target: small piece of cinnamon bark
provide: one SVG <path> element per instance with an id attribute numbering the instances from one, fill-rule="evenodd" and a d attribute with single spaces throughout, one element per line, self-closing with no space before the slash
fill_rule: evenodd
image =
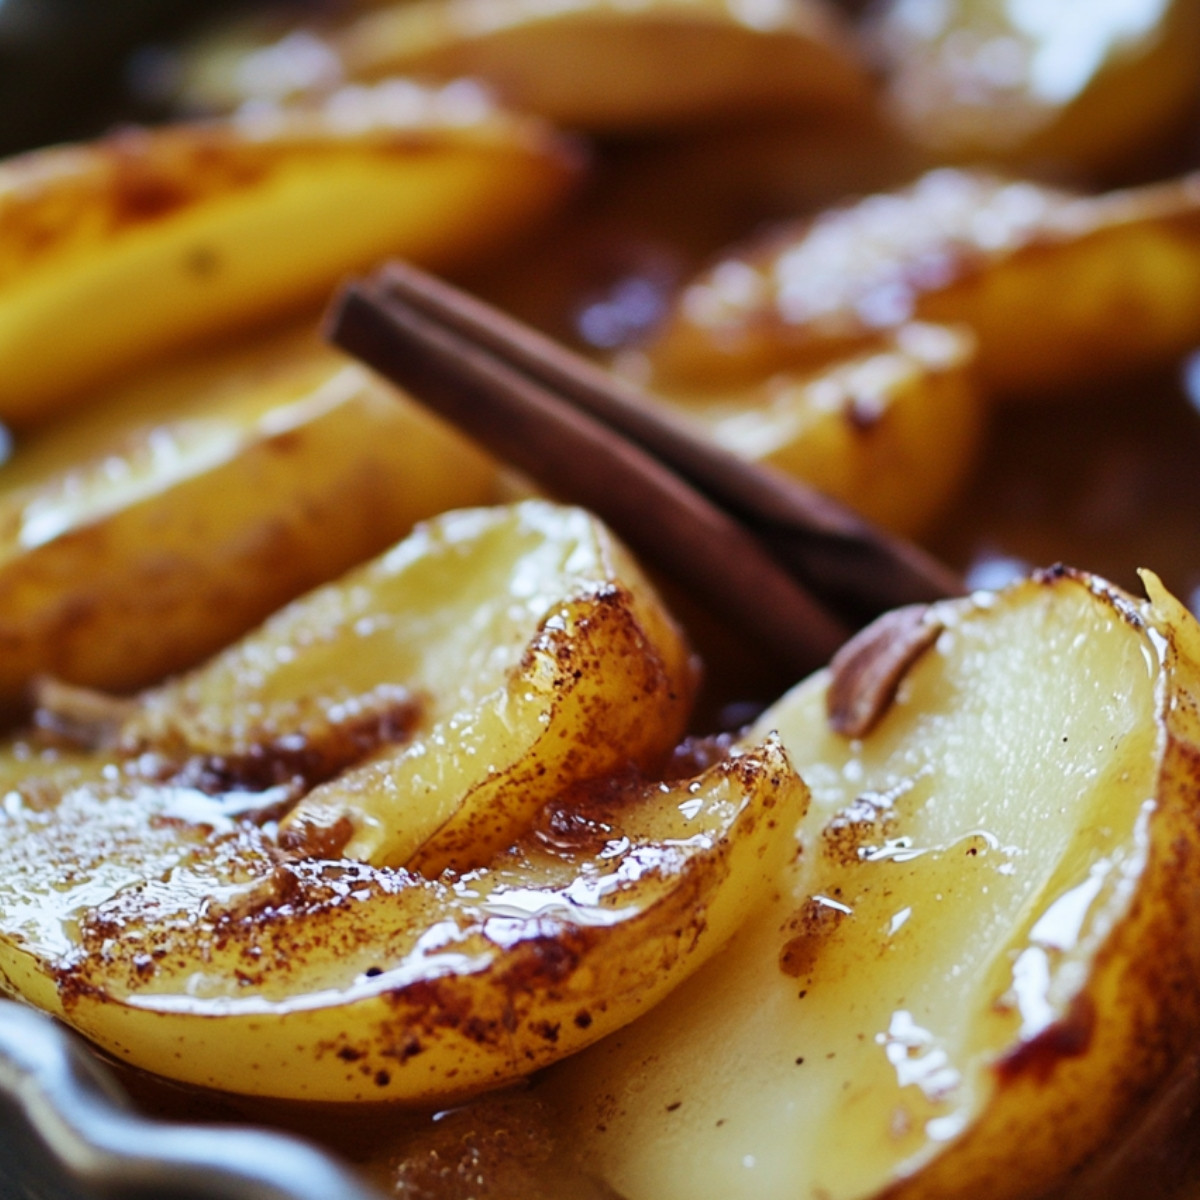
<path id="1" fill-rule="evenodd" d="M 830 664 L 831 676 L 826 698 L 828 720 L 835 732 L 851 738 L 864 737 L 878 724 L 893 702 L 900 684 L 908 670 L 937 639 L 943 627 L 927 605 L 910 605 L 885 614 L 859 633 L 839 650 Z"/>

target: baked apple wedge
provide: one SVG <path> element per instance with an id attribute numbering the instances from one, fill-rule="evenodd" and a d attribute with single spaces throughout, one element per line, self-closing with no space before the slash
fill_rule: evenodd
<path id="1" fill-rule="evenodd" d="M 885 70 L 888 110 L 912 140 L 944 162 L 1000 162 L 1076 173 L 1142 170 L 1177 132 L 1196 100 L 1198 81 L 1193 65 L 1200 45 L 1200 11 L 1187 0 L 1157 0 L 1149 4 L 1098 9 L 1014 4 L 1001 0 L 947 0 L 930 9 L 910 0 L 884 0 L 872 8 L 866 32 Z"/>
<path id="2" fill-rule="evenodd" d="M 1153 576 L 1145 576 L 1150 601 L 1137 601 L 1093 577 L 1058 569 L 992 594 L 883 618 L 837 663 L 776 704 L 751 736 L 776 729 L 814 796 L 801 836 L 802 854 L 779 878 L 779 899 L 664 1007 L 558 1069 L 553 1086 L 570 1117 L 563 1144 L 579 1148 L 584 1166 L 629 1200 L 930 1198 L 1039 1196 L 1115 1146 L 1200 1030 L 1200 821 L 1200 627 Z"/>
<path id="3" fill-rule="evenodd" d="M 973 373 L 975 339 L 963 328 L 911 323 L 839 362 L 813 372 L 783 370 L 749 384 L 680 386 L 659 390 L 659 398 L 727 450 L 752 461 L 762 461 L 795 476 L 874 521 L 905 535 L 923 530 L 946 508 L 969 476 L 984 429 L 984 403 Z"/>
<path id="4" fill-rule="evenodd" d="M 433 872 L 479 865 L 510 843 L 544 803 L 574 781 L 628 769 L 655 770 L 682 735 L 692 699 L 694 668 L 685 639 L 629 556 L 600 523 L 582 511 L 530 500 L 512 508 L 461 510 L 428 522 L 378 560 L 288 606 L 201 668 L 145 695 L 116 738 L 125 756 L 153 754 L 186 769 L 282 780 L 299 774 L 309 788 L 282 822 L 281 838 L 291 847 Z"/>
<path id="5" fill-rule="evenodd" d="M 680 385 L 754 381 L 782 370 L 817 369 L 874 343 L 880 334 L 912 320 L 965 325 L 977 335 L 979 377 L 989 394 L 1031 398 L 1108 379 L 1114 374 L 1166 363 L 1190 350 L 1200 333 L 1195 298 L 1200 292 L 1200 176 L 1092 196 L 1080 196 L 1028 181 L 1005 179 L 980 172 L 943 168 L 928 172 L 907 188 L 869 196 L 776 229 L 725 257 L 684 288 L 655 341 L 646 348 L 653 371 L 650 386 L 669 392 Z"/>
<path id="6" fill-rule="evenodd" d="M 179 102 L 196 111 L 227 111 L 253 100 L 277 100 L 319 91 L 348 80 L 376 80 L 396 76 L 445 81 L 461 78 L 481 79 L 506 105 L 547 118 L 562 126 L 599 131 L 642 130 L 743 117 L 847 113 L 864 117 L 874 89 L 850 30 L 827 5 L 808 0 L 749 9 L 728 0 L 659 0 L 636 6 L 593 0 L 551 7 L 522 0 L 416 0 L 412 3 L 381 5 L 324 27 L 296 28 L 273 40 L 237 24 L 224 35 L 199 41 L 182 63 Z"/>
<path id="7" fill-rule="evenodd" d="M 431 89 L 394 81 L 334 93 L 317 108 L 260 110 L 222 121 L 125 130 L 92 143 L 34 151 L 0 165 L 0 355 L 5 365 L 0 421 L 23 426 L 84 397 L 86 390 L 152 358 L 287 312 L 317 312 L 339 277 L 393 254 L 443 267 L 462 263 L 532 225 L 561 195 L 578 165 L 575 153 L 540 123 L 503 114 L 470 84 Z"/>
<path id="8" fill-rule="evenodd" d="M 0 969 L 9 988 L 59 1016 L 118 1058 L 173 1079 L 227 1091 L 308 1100 L 400 1100 L 433 1104 L 523 1076 L 631 1020 L 666 994 L 722 944 L 763 897 L 789 848 L 777 833 L 797 822 L 807 794 L 777 744 L 767 744 L 678 784 L 636 785 L 625 779 L 568 791 L 543 811 L 520 842 L 478 872 L 436 880 L 347 860 L 284 856 L 265 825 L 237 809 L 245 794 L 216 796 L 127 777 L 66 787 L 57 796 L 46 777 L 13 789 L 4 822 Z"/>
<path id="9" fill-rule="evenodd" d="M 497 465 L 455 433 L 304 328 L 265 335 L 136 373 L 127 383 L 94 394 L 86 407 L 23 439 L 0 475 L 0 715 L 17 713 L 32 679 L 47 674 L 72 684 L 118 692 L 144 687 L 171 673 L 194 666 L 293 598 L 387 548 L 419 521 L 450 509 L 495 500 Z"/>
<path id="10" fill-rule="evenodd" d="M 370 79 L 397 73 L 444 80 L 464 76 L 485 79 L 508 105 L 542 115 L 564 126 L 600 130 L 639 129 L 737 116 L 866 109 L 871 93 L 867 75 L 851 37 L 828 9 L 809 0 L 749 12 L 727 0 L 658 0 L 634 7 L 605 0 L 589 0 L 553 9 L 523 0 L 420 0 L 367 13 L 333 39 L 348 77 Z"/>

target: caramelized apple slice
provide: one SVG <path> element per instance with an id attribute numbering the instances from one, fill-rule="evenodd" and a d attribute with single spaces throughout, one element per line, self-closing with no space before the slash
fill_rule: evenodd
<path id="1" fill-rule="evenodd" d="M 72 684 L 121 691 L 147 686 L 166 674 L 193 666 L 297 595 L 381 551 L 409 531 L 415 522 L 451 508 L 493 500 L 497 468 L 487 457 L 305 329 L 256 339 L 140 373 L 129 383 L 96 396 L 89 407 L 21 441 L 0 477 L 0 708 L 13 712 L 31 679 L 47 673 Z"/>
<path id="2" fill-rule="evenodd" d="M 779 370 L 812 369 L 843 358 L 910 319 L 969 326 L 978 339 L 978 369 L 986 390 L 1004 396 L 1035 396 L 1091 383 L 1184 354 L 1200 335 L 1200 255 L 1196 250 L 1200 218 L 1200 180 L 1192 178 L 1094 197 L 1077 197 L 1028 182 L 1010 182 L 978 173 L 941 169 L 928 173 L 906 190 L 873 196 L 775 232 L 725 259 L 685 288 L 649 353 L 656 385 L 664 391 L 683 384 L 757 380 Z"/>
<path id="3" fill-rule="evenodd" d="M 20 741 L 0 751 L 0 976 L 6 989 L 62 1017 L 115 1057 L 181 1081 L 255 1095 L 334 1101 L 399 1099 L 433 1104 L 523 1076 L 622 1025 L 656 1002 L 721 946 L 772 890 L 808 796 L 775 738 L 733 755 L 693 780 L 647 784 L 637 768 L 668 753 L 679 730 L 688 671 L 680 640 L 610 538 L 585 514 L 532 501 L 513 510 L 460 512 L 420 531 L 383 561 L 295 605 L 199 673 L 142 698 L 107 747 L 51 753 Z M 339 824 L 314 834 L 312 817 L 329 809 L 331 791 L 357 857 L 339 856 Z M 430 879 L 413 868 L 435 863 L 475 869 Z M 71 733 L 48 708 L 41 725 Z"/>
<path id="4" fill-rule="evenodd" d="M 943 160 L 1018 163 L 1063 173 L 1129 167 L 1173 134 L 1197 97 L 1200 80 L 1193 66 L 1200 48 L 1200 11 L 1188 0 L 1166 0 L 1130 5 L 1013 4 L 1005 0 L 946 0 L 935 7 L 910 0 L 885 0 L 873 9 L 868 31 L 888 74 L 887 99 L 892 114 L 912 138 Z"/>
<path id="5" fill-rule="evenodd" d="M 230 109 L 250 99 L 280 99 L 324 89 L 346 80 L 375 80 L 397 75 L 445 81 L 465 77 L 483 80 L 507 104 L 566 126 L 605 131 L 651 128 L 735 117 L 866 111 L 872 90 L 856 44 L 830 7 L 808 0 L 750 6 L 726 0 L 659 0 L 636 6 L 593 0 L 551 7 L 526 0 L 418 0 L 378 7 L 338 24 L 296 29 L 251 49 L 253 37 L 237 30 L 199 44 L 184 63 L 182 102 L 203 109 Z"/>
<path id="6" fill-rule="evenodd" d="M 643 128 L 737 114 L 863 107 L 870 92 L 854 46 L 828 10 L 810 2 L 762 6 L 753 12 L 727 0 L 658 0 L 638 7 L 593 0 L 553 9 L 525 0 L 419 0 L 366 15 L 336 39 L 349 78 L 375 78 L 398 72 L 444 79 L 467 75 L 487 80 L 507 103 L 567 125 L 592 129 Z"/>
<path id="7" fill-rule="evenodd" d="M 379 560 L 277 612 L 263 627 L 190 674 L 147 694 L 118 737 L 128 755 L 152 754 L 199 774 L 267 783 L 302 778 L 307 791 L 283 823 L 282 839 L 297 850 L 341 853 L 382 866 L 406 865 L 430 873 L 479 865 L 512 841 L 539 808 L 574 780 L 626 769 L 655 769 L 681 736 L 691 701 L 693 669 L 685 639 L 627 553 L 597 520 L 579 510 L 530 501 L 508 509 L 464 510 L 430 521 Z"/>
<path id="8" fill-rule="evenodd" d="M 959 1197 L 1016 1198 L 1048 1190 L 1115 1143 L 1200 1030 L 1200 901 L 1195 865 L 1200 847 L 1200 627 L 1153 577 L 1146 576 L 1150 602 L 1137 602 L 1093 577 L 1062 571 L 872 629 L 834 677 L 822 672 L 778 703 L 757 725 L 778 730 L 814 796 L 800 839 L 804 853 L 779 876 L 777 900 L 726 951 L 660 1009 L 561 1069 L 554 1082 L 570 1116 L 563 1144 L 580 1147 L 582 1163 L 628 1200 Z M 834 732 L 827 713 L 832 691 L 839 723 L 853 712 L 857 737 Z"/>
<path id="9" fill-rule="evenodd" d="M 340 277 L 392 253 L 443 267 L 464 261 L 526 228 L 558 198 L 573 172 L 574 157 L 543 125 L 502 115 L 474 88 L 463 84 L 435 91 L 400 81 L 335 93 L 318 109 L 261 111 L 220 122 L 123 131 L 94 143 L 33 152 L 0 165 L 0 355 L 6 366 L 0 420 L 26 425 L 71 402 L 80 402 L 89 388 L 153 357 L 285 312 L 317 310 Z"/>
<path id="10" fill-rule="evenodd" d="M 879 523 L 905 535 L 919 532 L 946 508 L 969 475 L 982 434 L 984 407 L 973 377 L 974 340 L 962 329 L 912 323 L 843 361 L 810 374 L 781 372 L 755 384 L 723 387 L 681 387 L 659 395 L 724 448 L 751 460 L 765 462 L 794 475 Z"/>

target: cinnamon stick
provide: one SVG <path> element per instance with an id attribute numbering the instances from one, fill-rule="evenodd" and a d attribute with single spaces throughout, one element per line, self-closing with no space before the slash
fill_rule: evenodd
<path id="1" fill-rule="evenodd" d="M 917 546 L 891 534 L 794 477 L 735 456 L 687 426 L 660 403 L 549 338 L 469 294 L 406 263 L 393 262 L 381 267 L 374 280 L 386 293 L 478 343 L 643 447 L 736 517 L 768 545 L 772 553 L 832 608 L 847 613 L 857 626 L 890 609 L 961 593 L 964 585 L 955 573 Z"/>
<path id="2" fill-rule="evenodd" d="M 648 400 L 596 367 L 489 306 L 412 267 L 391 263 L 370 279 L 347 284 L 331 306 L 326 329 L 334 341 L 559 497 L 592 508 L 638 553 L 737 626 L 756 636 L 791 670 L 804 673 L 825 662 L 856 628 L 887 607 L 934 599 L 961 589 L 953 574 L 919 550 L 876 529 L 856 515 L 784 476 L 729 455 L 668 417 Z"/>

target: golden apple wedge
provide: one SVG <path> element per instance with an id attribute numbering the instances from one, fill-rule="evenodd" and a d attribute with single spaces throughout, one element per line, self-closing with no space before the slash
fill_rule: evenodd
<path id="1" fill-rule="evenodd" d="M 1134 167 L 1180 131 L 1200 88 L 1194 65 L 1200 46 L 1200 10 L 1188 0 L 1164 0 L 1133 6 L 1014 5 L 1003 0 L 949 0 L 933 9 L 908 0 L 885 0 L 873 9 L 866 32 L 887 75 L 886 100 L 892 116 L 913 140 L 943 161 L 1000 163 L 1076 173 Z"/>
<path id="2" fill-rule="evenodd" d="M 660 0 L 637 6 L 590 0 L 553 8 L 526 0 L 419 0 L 366 14 L 334 39 L 348 78 L 377 78 L 395 73 L 446 79 L 465 75 L 486 80 L 508 105 L 539 114 L 565 126 L 604 130 L 652 127 L 747 113 L 864 108 L 871 92 L 855 46 L 829 9 L 807 2 L 760 6 L 754 13 L 727 0 Z"/>
<path id="3" fill-rule="evenodd" d="M 694 779 L 652 784 L 645 773 L 670 755 L 685 715 L 691 667 L 681 639 L 618 545 L 589 515 L 534 500 L 510 509 L 461 511 L 427 524 L 377 563 L 298 602 L 204 668 L 128 703 L 48 687 L 37 726 L 69 744 L 46 750 L 31 736 L 0 751 L 0 977 L 6 990 L 62 1017 L 114 1056 L 174 1079 L 235 1092 L 299 1099 L 441 1101 L 515 1079 L 604 1035 L 656 1002 L 722 944 L 773 887 L 808 797 L 775 738 L 737 754 Z M 315 829 L 333 794 L 338 821 Z"/>
<path id="4" fill-rule="evenodd" d="M 180 100 L 199 109 L 229 109 L 253 99 L 281 99 L 322 90 L 348 80 L 376 80 L 396 75 L 445 81 L 465 77 L 483 80 L 506 105 L 542 116 L 566 127 L 603 131 L 645 129 L 734 117 L 866 110 L 873 92 L 862 57 L 846 26 L 829 7 L 808 0 L 751 7 L 726 0 L 657 0 L 637 7 L 606 0 L 578 0 L 568 5 L 549 6 L 525 0 L 417 0 L 411 3 L 384 5 L 325 27 L 295 28 L 276 40 L 239 51 L 237 34 L 200 43 L 185 60 Z"/>
<path id="5" fill-rule="evenodd" d="M 0 713 L 16 712 L 32 679 L 47 674 L 73 684 L 122 692 L 146 686 L 169 673 L 193 666 L 251 628 L 282 604 L 388 547 L 422 518 L 495 499 L 496 466 L 467 442 L 304 328 L 273 333 L 141 372 L 128 383 L 96 394 L 91 405 L 22 440 L 0 474 Z"/>
<path id="6" fill-rule="evenodd" d="M 814 797 L 799 838 L 802 855 L 779 876 L 777 901 L 663 1007 L 558 1070 L 551 1091 L 567 1112 L 564 1145 L 578 1148 L 581 1164 L 628 1200 L 849 1198 L 1006 1200 L 1044 1194 L 1116 1146 L 1200 1032 L 1200 874 L 1200 627 L 1153 576 L 1145 576 L 1150 601 L 1137 601 L 1090 576 L 1059 569 L 993 594 L 886 617 L 840 659 L 768 710 L 751 736 L 776 728 Z"/>
<path id="7" fill-rule="evenodd" d="M 1195 176 L 1089 198 L 1026 182 L 945 168 L 927 173 L 905 190 L 875 195 L 780 229 L 727 256 L 684 288 L 648 353 L 661 388 L 687 382 L 744 381 L 841 360 L 909 319 L 968 326 L 978 340 L 978 371 L 986 392 L 1007 397 L 1038 397 L 1171 360 L 1189 351 L 1200 334 L 1200 253 L 1200 179 Z"/>
<path id="8" fill-rule="evenodd" d="M 533 120 L 503 115 L 471 84 L 428 89 L 395 80 L 372 88 L 348 88 L 307 109 L 269 108 L 214 122 L 125 130 L 93 143 L 35 151 L 0 165 L 0 357 L 5 364 L 0 420 L 25 426 L 86 395 L 86 390 L 154 357 L 286 312 L 316 311 L 339 278 L 391 254 L 442 267 L 465 262 L 531 226 L 559 198 L 574 172 L 577 158 L 561 139 Z"/>
<path id="9" fill-rule="evenodd" d="M 828 495 L 854 507 L 867 518 L 905 535 L 921 531 L 946 509 L 967 478 L 982 438 L 985 408 L 973 375 L 974 339 L 964 329 L 912 323 L 843 361 L 813 372 L 780 372 L 755 384 L 661 389 L 657 393 L 667 404 L 727 450 L 751 460 L 764 462 L 798 477 Z"/>
<path id="10" fill-rule="evenodd" d="M 59 1016 L 116 1057 L 179 1081 L 245 1094 L 325 1101 L 397 1100 L 435 1104 L 528 1074 L 630 1020 L 666 994 L 726 941 L 755 906 L 790 846 L 777 833 L 798 821 L 807 794 L 776 743 L 766 743 L 685 782 L 633 786 L 626 780 L 570 792 L 548 806 L 527 837 L 480 871 L 435 881 L 347 860 L 283 856 L 265 824 L 246 816 L 246 794 L 215 795 L 126 777 L 66 788 L 55 799 L 28 779 L 10 791 L 3 818 L 0 969 L 7 986 Z"/>
<path id="11" fill-rule="evenodd" d="M 429 874 L 481 865 L 513 840 L 543 804 L 576 780 L 628 769 L 655 770 L 670 753 L 685 727 L 695 679 L 686 640 L 625 550 L 593 516 L 529 500 L 512 508 L 463 510 L 429 521 L 375 562 L 293 603 L 202 667 L 147 694 L 117 736 L 126 756 L 153 754 L 182 768 L 222 778 L 276 782 L 301 777 L 306 791 L 281 822 L 281 840 L 298 851 L 342 854 L 383 866 L 406 866 Z"/>

